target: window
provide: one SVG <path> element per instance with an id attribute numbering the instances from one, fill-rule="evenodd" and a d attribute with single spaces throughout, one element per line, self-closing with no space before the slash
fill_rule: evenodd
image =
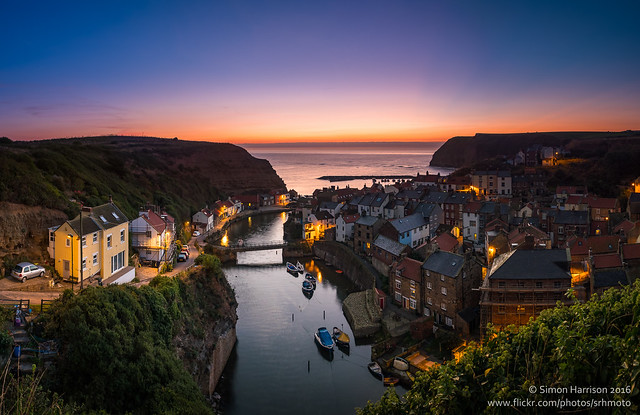
<path id="1" fill-rule="evenodd" d="M 506 310 L 506 306 L 502 305 L 501 305 L 499 306 L 498 307 L 498 314 L 505 314 Z"/>
<path id="2" fill-rule="evenodd" d="M 412 298 L 413 297 L 415 297 L 416 293 L 416 292 L 415 288 L 411 288 L 410 290 Z"/>
<path id="3" fill-rule="evenodd" d="M 445 317 L 445 324 L 450 327 L 453 327 L 453 322 L 451 318 L 449 317 Z"/>
<path id="4" fill-rule="evenodd" d="M 441 287 L 441 294 L 446 295 L 447 295 L 447 288 L 445 287 Z"/>
<path id="5" fill-rule="evenodd" d="M 83 236 L 82 239 L 82 247 L 86 247 L 87 245 L 86 236 Z"/>
<path id="6" fill-rule="evenodd" d="M 524 314 L 525 312 L 525 306 L 521 305 L 518 305 L 517 308 L 517 313 L 520 314 Z"/>
<path id="7" fill-rule="evenodd" d="M 425 307 L 424 312 L 424 316 L 430 316 L 431 314 L 431 313 L 430 309 Z"/>
<path id="8" fill-rule="evenodd" d="M 401 289 L 402 283 L 401 285 L 401 280 L 396 279 L 395 281 L 395 285 L 396 289 Z"/>
<path id="9" fill-rule="evenodd" d="M 395 292 L 395 301 L 399 302 L 401 301 L 402 297 L 400 292 Z"/>
<path id="10" fill-rule="evenodd" d="M 427 289 L 431 290 L 432 288 L 432 284 L 431 282 L 427 282 L 426 287 L 427 285 Z"/>
<path id="11" fill-rule="evenodd" d="M 415 310 L 416 308 L 416 300 L 414 299 L 410 299 L 410 309 Z"/>
<path id="12" fill-rule="evenodd" d="M 505 288 L 505 283 L 504 281 L 500 281 L 499 283 L 498 281 L 498 287 L 501 288 Z"/>
<path id="13" fill-rule="evenodd" d="M 120 238 L 121 242 L 125 243 L 125 231 L 123 228 L 120 232 Z"/>
<path id="14" fill-rule="evenodd" d="M 444 282 L 444 275 L 441 275 L 440 278 L 441 281 Z"/>
<path id="15" fill-rule="evenodd" d="M 98 265 L 98 253 L 94 253 L 92 257 L 94 267 L 96 265 Z"/>
<path id="16" fill-rule="evenodd" d="M 535 285 L 536 283 L 536 288 L 542 288 L 542 282 L 536 282 Z"/>
<path id="17" fill-rule="evenodd" d="M 96 232 L 94 233 L 93 234 L 93 244 L 96 244 L 98 241 L 98 233 Z"/>
<path id="18" fill-rule="evenodd" d="M 82 260 L 82 268 L 83 270 L 87 268 L 87 259 L 85 256 Z"/>
<path id="19" fill-rule="evenodd" d="M 562 226 L 558 226 L 558 234 L 564 234 L 564 227 Z"/>
<path id="20" fill-rule="evenodd" d="M 55 241 L 55 234 L 54 232 L 50 232 L 49 240 L 52 242 Z"/>
<path id="21" fill-rule="evenodd" d="M 554 288 L 559 288 L 561 287 L 561 283 L 559 281 L 555 281 L 554 284 Z"/>
<path id="22" fill-rule="evenodd" d="M 432 305 L 432 298 L 430 297 L 427 298 L 427 303 L 430 305 Z"/>
<path id="23" fill-rule="evenodd" d="M 107 238 L 107 247 L 109 250 L 112 246 L 112 235 L 108 235 Z"/>
<path id="24" fill-rule="evenodd" d="M 150 231 L 146 231 L 146 236 L 147 238 L 151 238 L 152 236 L 152 231 L 148 230 Z"/>
<path id="25" fill-rule="evenodd" d="M 447 310 L 446 303 L 442 302 L 440 306 L 441 310 L 445 311 Z"/>
<path id="26" fill-rule="evenodd" d="M 71 246 L 71 242 L 70 238 L 66 238 L 66 247 L 70 247 Z"/>
<path id="27" fill-rule="evenodd" d="M 124 251 L 121 252 L 111 257 L 111 272 L 112 274 L 124 267 Z"/>
<path id="28" fill-rule="evenodd" d="M 430 271 L 428 270 L 426 270 L 426 275 L 429 276 L 430 276 Z"/>

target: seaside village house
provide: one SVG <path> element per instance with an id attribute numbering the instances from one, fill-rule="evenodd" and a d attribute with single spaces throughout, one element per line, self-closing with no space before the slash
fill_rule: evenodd
<path id="1" fill-rule="evenodd" d="M 336 241 L 341 242 L 346 242 L 353 241 L 354 230 L 355 222 L 361 217 L 357 214 L 344 214 L 339 216 L 336 220 Z"/>
<path id="2" fill-rule="evenodd" d="M 173 260 L 175 235 L 174 222 L 170 216 L 165 214 L 158 214 L 151 210 L 139 212 L 139 217 L 130 222 L 131 245 L 139 254 L 141 261 L 149 261 L 154 265 L 158 266 L 162 262 L 169 262 Z"/>
<path id="3" fill-rule="evenodd" d="M 192 217 L 192 224 L 194 228 L 204 234 L 208 232 L 215 227 L 215 218 L 213 212 L 206 208 L 203 209 L 195 213 Z"/>
<path id="4" fill-rule="evenodd" d="M 409 310 L 418 314 L 422 314 L 422 274 L 421 269 L 422 263 L 416 260 L 404 256 L 399 262 L 395 262 L 391 268 L 390 277 L 390 281 L 393 281 L 393 301 L 402 308 Z"/>
<path id="5" fill-rule="evenodd" d="M 568 249 L 553 249 L 549 250 L 517 250 L 506 253 L 494 259 L 490 270 L 481 287 L 482 296 L 480 301 L 481 311 L 481 327 L 485 328 L 488 322 L 499 328 L 512 324 L 520 326 L 527 323 L 531 317 L 536 317 L 545 309 L 554 307 L 558 301 L 569 304 L 573 301 L 564 294 L 571 288 L 571 278 L 570 269 L 571 257 Z"/>
<path id="6" fill-rule="evenodd" d="M 120 284 L 132 281 L 135 277 L 135 267 L 128 266 L 129 252 L 129 224 L 128 219 L 113 202 L 91 208 L 85 207 L 79 216 L 62 224 L 56 228 L 50 228 L 49 253 L 54 259 L 55 269 L 63 279 L 80 282 L 81 278 L 85 280 L 99 277 L 104 284 Z"/>

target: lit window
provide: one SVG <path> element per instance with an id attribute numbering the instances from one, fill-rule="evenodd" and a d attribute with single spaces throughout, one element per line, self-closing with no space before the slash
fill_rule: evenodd
<path id="1" fill-rule="evenodd" d="M 400 302 L 402 298 L 401 293 L 399 292 L 395 292 L 395 300 L 398 302 Z"/>
<path id="2" fill-rule="evenodd" d="M 410 309 L 411 309 L 415 310 L 416 308 L 416 300 L 414 299 L 410 299 Z"/>
<path id="3" fill-rule="evenodd" d="M 396 289 L 401 289 L 401 287 L 402 285 L 400 280 L 396 279 L 395 282 Z"/>

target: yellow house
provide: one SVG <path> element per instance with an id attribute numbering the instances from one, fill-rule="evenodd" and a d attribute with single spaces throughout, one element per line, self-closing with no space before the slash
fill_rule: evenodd
<path id="1" fill-rule="evenodd" d="M 131 281 L 135 276 L 135 269 L 128 266 L 129 248 L 128 219 L 114 203 L 108 203 L 94 208 L 85 208 L 78 217 L 64 223 L 57 228 L 50 239 L 50 247 L 49 251 L 53 253 L 56 271 L 66 280 L 78 281 L 98 276 L 107 283 L 122 283 Z"/>

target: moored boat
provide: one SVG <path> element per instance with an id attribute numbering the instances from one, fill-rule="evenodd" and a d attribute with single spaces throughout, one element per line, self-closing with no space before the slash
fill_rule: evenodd
<path id="1" fill-rule="evenodd" d="M 304 273 L 304 266 L 298 261 L 296 265 L 297 270 L 302 273 L 303 271 Z"/>
<path id="2" fill-rule="evenodd" d="M 399 379 L 395 377 L 385 377 L 383 380 L 384 387 L 385 386 L 394 386 L 399 383 Z"/>
<path id="3" fill-rule="evenodd" d="M 333 351 L 335 344 L 333 340 L 326 327 L 320 327 L 314 334 L 315 340 L 319 346 L 328 351 Z"/>
<path id="4" fill-rule="evenodd" d="M 299 273 L 297 266 L 289 262 L 287 262 L 286 265 L 287 271 L 291 273 L 295 273 L 297 277 L 298 271 Z"/>
<path id="5" fill-rule="evenodd" d="M 345 347 L 349 347 L 350 343 L 350 339 L 348 335 L 340 329 L 337 327 L 333 327 L 333 337 L 337 345 L 340 347 L 340 346 Z"/>
<path id="6" fill-rule="evenodd" d="M 315 287 L 314 288 L 313 284 L 306 280 L 305 279 L 302 283 L 302 291 L 305 292 L 311 292 L 313 291 Z"/>
<path id="7" fill-rule="evenodd" d="M 383 375 L 382 370 L 380 366 L 377 362 L 369 362 L 368 367 L 369 371 L 378 379 L 382 379 Z"/>
<path id="8" fill-rule="evenodd" d="M 310 282 L 314 287 L 315 288 L 317 281 L 315 277 L 310 273 L 306 272 L 308 273 L 305 273 L 305 280 Z"/>
<path id="9" fill-rule="evenodd" d="M 397 356 L 394 359 L 393 363 L 393 367 L 398 370 L 402 371 L 406 371 L 409 369 L 409 365 L 408 361 L 401 357 Z"/>

